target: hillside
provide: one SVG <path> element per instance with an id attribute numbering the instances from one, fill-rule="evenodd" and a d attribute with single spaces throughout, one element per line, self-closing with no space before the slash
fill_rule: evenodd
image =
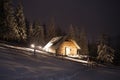
<path id="1" fill-rule="evenodd" d="M 3 46 L 0 46 L 0 80 L 81 80 L 79 79 L 84 80 L 119 80 L 120 76 L 120 70 L 114 69 L 100 68 L 100 67 L 93 69 L 91 69 L 85 66 L 80 63 L 75 62 L 64 59 L 62 59 L 52 56 L 44 54 L 43 55 L 41 50 L 41 53 L 37 53 L 37 55 L 33 55 L 33 54 L 34 53 L 23 50 L 21 50 L 17 49 Z"/>

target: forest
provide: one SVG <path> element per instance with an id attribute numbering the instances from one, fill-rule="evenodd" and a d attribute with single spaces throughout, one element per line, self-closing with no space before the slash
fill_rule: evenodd
<path id="1" fill-rule="evenodd" d="M 0 0 L 0 40 L 3 41 L 11 42 L 21 46 L 25 46 L 27 47 L 32 43 L 43 46 L 50 40 L 54 37 L 59 36 L 65 36 L 67 35 L 70 39 L 74 39 L 82 49 L 81 52 L 83 55 L 86 54 L 90 56 L 92 60 L 98 61 L 100 63 L 104 63 L 111 64 L 120 65 L 120 35 L 113 37 L 107 34 L 101 33 L 101 35 L 99 35 L 98 39 L 93 39 L 90 42 L 87 36 L 87 33 L 84 27 L 81 27 L 79 28 L 73 24 L 70 24 L 68 31 L 66 31 L 60 27 L 56 26 L 54 17 L 53 16 L 49 22 L 45 24 L 39 21 L 35 21 L 31 22 L 25 17 L 24 12 L 24 8 L 22 2 L 19 2 L 17 6 L 14 6 L 12 0 Z"/>

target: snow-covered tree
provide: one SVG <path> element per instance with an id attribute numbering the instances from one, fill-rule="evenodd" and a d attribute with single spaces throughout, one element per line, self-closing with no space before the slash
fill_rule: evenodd
<path id="1" fill-rule="evenodd" d="M 114 59 L 114 55 L 115 51 L 112 47 L 111 49 L 109 42 L 111 42 L 109 40 L 110 38 L 106 35 L 102 35 L 102 37 L 101 37 L 99 42 L 97 51 L 98 55 L 97 59 L 100 61 L 102 61 L 106 63 L 112 63 Z"/>
<path id="2" fill-rule="evenodd" d="M 0 20 L 1 20 L 0 25 L 0 36 L 2 39 L 9 40 L 15 40 L 19 39 L 18 29 L 16 21 L 14 14 L 15 14 L 12 4 L 12 1 L 10 0 L 1 0 L 1 5 L 2 3 L 1 7 L 1 11 L 3 12 L 0 12 L 1 14 L 0 15 L 1 19 Z"/>
<path id="3" fill-rule="evenodd" d="M 21 2 L 20 1 L 16 10 L 16 18 L 18 26 L 19 33 L 20 37 L 20 40 L 25 40 L 27 38 L 26 31 L 25 17 L 23 11 L 23 7 Z"/>
<path id="4" fill-rule="evenodd" d="M 37 45 L 43 45 L 44 43 L 44 31 L 43 26 L 42 26 L 37 22 L 36 21 L 33 25 L 32 38 L 32 42 L 36 44 Z M 30 32 L 31 32 L 31 31 L 30 30 Z"/>
<path id="5" fill-rule="evenodd" d="M 115 53 L 114 49 L 113 49 L 110 47 L 104 44 L 105 45 L 101 44 L 99 45 L 98 46 L 98 52 L 97 50 L 98 55 L 97 59 L 104 62 L 109 63 L 113 63 L 114 55 L 114 51 Z"/>

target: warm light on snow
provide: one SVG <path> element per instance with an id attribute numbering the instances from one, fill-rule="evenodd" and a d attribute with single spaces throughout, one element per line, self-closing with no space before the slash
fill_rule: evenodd
<path id="1" fill-rule="evenodd" d="M 66 59 L 73 61 L 84 63 L 88 63 L 88 61 L 76 59 L 68 57 L 63 57 Z"/>
<path id="2" fill-rule="evenodd" d="M 8 80 L 8 76 L 10 80 L 17 79 L 21 79 L 28 80 L 28 76 L 29 77 L 33 80 L 37 80 L 41 79 L 48 80 L 83 80 L 119 80 L 120 76 L 119 74 L 120 72 L 119 67 L 111 66 L 103 66 L 105 67 L 99 66 L 100 65 L 94 67 L 94 64 L 91 68 L 91 65 L 91 63 L 90 63 L 86 61 L 72 58 L 68 57 L 58 56 L 60 58 L 53 57 L 46 52 L 38 50 L 35 51 L 40 53 L 41 54 L 36 54 L 36 56 L 28 56 L 30 55 L 34 55 L 30 53 L 33 52 L 33 49 L 29 48 L 23 47 L 14 46 L 1 43 L 0 44 L 0 61 L 2 65 L 0 65 L 0 72 L 2 75 L 2 80 Z M 33 63 L 31 65 L 31 61 L 36 65 L 40 68 L 39 69 L 34 66 L 33 67 Z M 19 60 L 14 61 L 13 59 L 10 58 L 14 58 L 14 57 Z M 76 62 L 77 62 L 84 63 L 82 65 L 77 63 Z M 85 63 L 90 64 L 90 65 L 84 65 Z M 41 73 L 39 74 L 34 74 L 36 73 Z M 46 76 L 50 76 L 51 77 L 46 77 Z M 66 61 L 65 59 L 69 59 Z M 20 67 L 22 67 L 22 71 L 21 69 Z M 72 60 L 70 61 L 68 61 L 68 60 Z M 75 63 L 74 63 L 73 61 L 75 61 Z M 8 50 L 10 49 L 11 51 Z M 27 74 L 26 72 L 27 69 Z M 12 47 L 12 51 L 11 49 Z M 57 63 L 57 67 L 56 65 Z M 14 67 L 14 71 L 13 69 Z M 24 54 L 26 55 L 23 55 Z M 47 55 L 44 55 L 45 54 Z M 11 65 L 12 64 L 14 65 Z"/>
<path id="3" fill-rule="evenodd" d="M 42 49 L 42 46 L 38 46 L 39 49 Z"/>

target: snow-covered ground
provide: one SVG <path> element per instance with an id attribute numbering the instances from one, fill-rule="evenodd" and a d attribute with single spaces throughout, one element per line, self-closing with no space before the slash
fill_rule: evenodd
<path id="1" fill-rule="evenodd" d="M 42 51 L 41 51 L 35 55 L 33 55 L 32 49 L 19 47 L 11 46 L 11 47 L 8 45 L 2 44 L 2 46 L 0 46 L 0 80 L 119 80 L 120 78 L 120 70 L 118 69 L 113 69 L 100 67 L 92 68 L 87 67 L 78 62 L 68 60 L 63 58 L 59 58 L 52 56 L 46 55 L 49 54 Z"/>

